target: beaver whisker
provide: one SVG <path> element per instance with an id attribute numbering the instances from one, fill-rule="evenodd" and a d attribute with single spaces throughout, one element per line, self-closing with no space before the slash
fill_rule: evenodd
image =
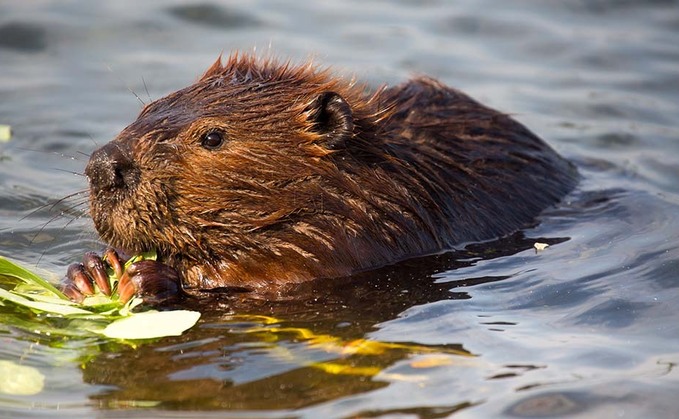
<path id="1" fill-rule="evenodd" d="M 58 205 L 66 201 L 67 200 L 80 195 L 85 195 L 89 194 L 89 191 L 85 189 L 67 195 L 61 198 L 51 201 L 39 206 L 25 215 L 18 220 L 23 221 L 28 218 L 33 216 L 39 212 L 46 209 L 51 212 Z M 77 205 L 84 205 L 87 201 L 85 200 Z"/>
<path id="2" fill-rule="evenodd" d="M 52 168 L 52 170 L 54 170 L 70 174 L 80 177 L 85 177 L 87 176 L 83 173 L 78 172 L 60 168 Z"/>
<path id="3" fill-rule="evenodd" d="M 149 102 L 153 102 L 153 100 L 149 92 L 147 84 L 143 75 L 141 77 L 145 92 L 149 100 Z"/>
<path id="4" fill-rule="evenodd" d="M 124 85 L 129 92 L 137 99 L 142 106 L 146 106 L 146 104 L 133 89 L 122 80 L 108 63 L 106 66 L 108 70 L 111 74 L 115 75 L 119 82 Z"/>
<path id="5" fill-rule="evenodd" d="M 43 232 L 49 225 L 62 218 L 65 218 L 68 212 L 72 211 L 77 208 L 86 204 L 88 201 L 83 201 L 68 207 L 52 217 L 44 223 L 41 226 L 38 230 L 33 236 L 28 245 L 32 245 L 35 241 Z M 62 230 L 66 228 L 74 222 L 86 216 L 87 212 L 86 211 L 82 211 L 74 217 L 70 217 L 70 219 L 63 227 L 62 225 Z"/>
<path id="6" fill-rule="evenodd" d="M 41 153 L 46 154 L 53 155 L 75 161 L 84 161 L 73 155 L 67 154 L 62 152 L 34 149 L 20 146 L 15 148 L 18 150 L 26 151 L 34 153 Z M 86 154 L 85 157 L 90 158 Z"/>

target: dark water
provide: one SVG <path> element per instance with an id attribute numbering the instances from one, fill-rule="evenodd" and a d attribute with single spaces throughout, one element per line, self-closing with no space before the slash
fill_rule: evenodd
<path id="1" fill-rule="evenodd" d="M 44 391 L 30 397 L 0 393 L 0 416 L 124 417 L 128 416 L 339 417 L 677 417 L 679 408 L 679 244 L 679 3 L 674 1 L 592 0 L 432 1 L 367 2 L 363 1 L 281 2 L 40 1 L 0 2 L 0 124 L 12 125 L 15 136 L 0 147 L 0 252 L 57 275 L 86 251 L 101 248 L 89 220 L 81 215 L 81 195 L 31 213 L 51 201 L 85 189 L 85 179 L 78 175 L 96 144 L 103 144 L 134 118 L 141 107 L 131 90 L 145 102 L 191 83 L 222 51 L 255 49 L 300 61 L 310 57 L 374 83 L 394 83 L 421 72 L 461 88 L 486 103 L 513 114 L 578 165 L 584 178 L 579 188 L 558 207 L 545 212 L 538 225 L 506 239 L 396 266 L 339 284 L 311 286 L 301 301 L 251 304 L 221 298 L 190 333 L 133 348 L 94 339 L 65 341 L 14 326 L 29 318 L 0 305 L 0 359 L 35 367 L 46 376 Z M 553 244 L 539 255 L 531 248 L 535 240 Z"/>

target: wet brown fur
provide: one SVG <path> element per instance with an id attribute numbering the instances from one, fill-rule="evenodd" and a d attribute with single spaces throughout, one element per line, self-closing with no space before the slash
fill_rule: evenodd
<path id="1" fill-rule="evenodd" d="M 420 78 L 372 93 L 364 86 L 308 64 L 297 66 L 235 54 L 223 64 L 220 58 L 196 83 L 146 106 L 137 119 L 111 142 L 123 157 L 124 185 L 116 190 L 91 188 L 91 213 L 102 240 L 133 252 L 155 247 L 166 261 L 180 271 L 188 288 L 239 286 L 262 290 L 275 289 L 278 285 L 351 274 L 417 256 L 440 252 L 458 245 L 503 236 L 526 226 L 545 208 L 558 202 L 578 181 L 575 168 L 519 123 L 507 116 L 483 106 L 462 93 L 429 78 Z M 317 98 L 325 92 L 337 92 L 351 107 L 353 131 L 342 148 L 332 147 L 332 134 L 320 132 L 313 120 Z M 226 143 L 217 150 L 207 150 L 199 144 L 206 132 L 217 128 L 225 133 Z M 98 167 L 92 161 L 87 171 L 96 179 Z"/>

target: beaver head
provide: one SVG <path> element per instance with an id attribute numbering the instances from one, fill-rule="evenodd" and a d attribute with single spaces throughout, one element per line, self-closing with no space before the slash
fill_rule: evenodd
<path id="1" fill-rule="evenodd" d="M 324 254 L 344 241 L 351 241 L 352 225 L 362 217 L 346 222 L 353 213 L 365 213 L 360 202 L 361 186 L 342 170 L 342 160 L 361 158 L 374 164 L 385 159 L 380 143 L 387 137 L 379 128 L 384 112 L 376 101 L 378 96 L 365 97 L 364 86 L 337 78 L 309 65 L 297 67 L 236 55 L 223 65 L 220 58 L 196 83 L 145 106 L 136 120 L 110 142 L 93 153 L 85 172 L 90 182 L 90 212 L 101 238 L 113 246 L 132 252 L 156 249 L 165 260 L 183 271 L 187 285 L 209 287 L 223 284 L 256 286 L 259 281 L 299 281 L 334 269 L 333 275 L 350 274 L 354 264 L 336 260 L 347 256 L 337 252 L 331 257 Z"/>

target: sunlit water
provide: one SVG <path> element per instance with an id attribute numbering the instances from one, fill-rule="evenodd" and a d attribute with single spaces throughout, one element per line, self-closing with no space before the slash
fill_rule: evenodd
<path id="1" fill-rule="evenodd" d="M 347 283 L 311 286 L 298 301 L 252 304 L 223 297 L 210 303 L 200 324 L 182 337 L 168 338 L 136 347 L 94 339 L 62 341 L 23 327 L 36 319 L 9 306 L 0 307 L 0 359 L 34 367 L 47 377 L 42 392 L 27 396 L 0 393 L 0 416 L 91 416 L 378 417 L 487 417 L 492 416 L 675 417 L 679 409 L 679 375 L 674 367 L 679 361 L 679 8 L 677 1 L 574 0 L 550 2 L 536 0 L 401 2 L 330 1 L 305 3 L 252 1 L 229 4 L 146 1 L 25 1 L 0 4 L 0 124 L 10 124 L 16 135 L 0 147 L 0 253 L 52 274 L 54 279 L 86 251 L 102 248 L 88 218 L 82 216 L 84 195 L 78 195 L 52 206 L 48 203 L 87 188 L 81 173 L 89 154 L 132 120 L 144 102 L 189 84 L 222 52 L 254 49 L 299 61 L 311 58 L 374 84 L 397 83 L 414 74 L 429 74 L 515 116 L 578 165 L 584 181 L 561 205 L 544 213 L 538 225 L 506 239 L 366 274 Z M 553 244 L 539 254 L 531 247 L 536 240 Z"/>

